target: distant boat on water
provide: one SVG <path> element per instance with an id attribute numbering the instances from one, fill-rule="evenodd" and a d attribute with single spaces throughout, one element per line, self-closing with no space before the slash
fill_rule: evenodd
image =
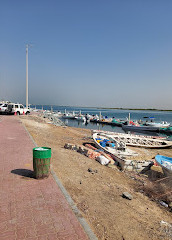
<path id="1" fill-rule="evenodd" d="M 125 122 L 127 123 L 122 124 L 122 129 L 125 131 L 130 131 L 143 132 L 147 131 L 154 132 L 159 132 L 161 127 L 162 128 L 169 127 L 170 125 L 170 123 L 164 122 L 159 123 L 159 122 L 157 123 L 153 121 L 154 118 L 153 117 L 149 118 L 150 117 L 143 117 L 146 118 L 151 119 L 150 121 L 146 120 L 148 121 L 142 122 L 141 120 L 134 122 L 135 121 L 130 121 L 130 113 L 129 116 L 128 121 Z"/>
<path id="2" fill-rule="evenodd" d="M 134 125 L 136 124 L 122 124 L 122 129 L 125 131 L 132 131 L 143 132 L 147 131 L 154 132 L 159 132 L 160 127 L 152 126 L 138 125 L 140 124 Z"/>
<path id="3" fill-rule="evenodd" d="M 152 119 L 151 121 L 147 121 L 143 123 L 143 125 L 157 127 L 162 128 L 166 128 L 170 126 L 170 123 L 169 123 L 165 121 L 158 122 L 154 122 Z"/>
<path id="4" fill-rule="evenodd" d="M 75 114 L 71 113 L 64 113 L 62 116 L 63 119 L 75 119 Z"/>

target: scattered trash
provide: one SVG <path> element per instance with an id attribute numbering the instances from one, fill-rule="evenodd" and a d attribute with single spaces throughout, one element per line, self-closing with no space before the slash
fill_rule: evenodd
<path id="1" fill-rule="evenodd" d="M 172 239 L 172 224 L 169 224 L 169 223 L 162 220 L 160 223 L 161 227 L 161 231 L 165 233 L 165 235 L 169 237 L 169 239 Z"/>
<path id="2" fill-rule="evenodd" d="M 91 174 L 98 173 L 98 170 L 94 170 L 90 168 L 88 168 L 88 172 L 93 173 Z"/>
<path id="3" fill-rule="evenodd" d="M 102 155 L 98 156 L 97 155 L 96 160 L 102 165 L 108 165 L 110 162 L 111 161 L 104 156 Z"/>
<path id="4" fill-rule="evenodd" d="M 171 201 L 168 205 L 171 210 L 172 208 L 172 203 Z"/>
<path id="5" fill-rule="evenodd" d="M 88 168 L 88 172 L 91 172 L 94 171 L 90 168 Z"/>
<path id="6" fill-rule="evenodd" d="M 92 146 L 90 145 L 92 144 L 87 144 L 87 148 L 86 146 L 78 145 L 77 145 L 66 143 L 64 146 L 64 148 L 71 150 L 77 151 L 78 152 L 86 156 L 91 159 L 94 159 L 100 162 L 102 165 L 108 165 L 106 164 L 110 163 L 114 164 L 114 160 L 107 154 L 103 152 L 99 151 L 97 151 L 97 149 Z M 101 156 L 100 160 L 98 157 Z M 98 160 L 96 159 L 98 158 Z M 104 164 L 102 164 L 103 162 Z"/>
<path id="7" fill-rule="evenodd" d="M 128 199 L 128 200 L 132 200 L 133 198 L 133 196 L 127 192 L 123 192 L 122 197 Z"/>
<path id="8" fill-rule="evenodd" d="M 168 204 L 164 203 L 166 202 L 160 201 L 159 203 L 163 206 L 167 208 L 168 208 Z"/>

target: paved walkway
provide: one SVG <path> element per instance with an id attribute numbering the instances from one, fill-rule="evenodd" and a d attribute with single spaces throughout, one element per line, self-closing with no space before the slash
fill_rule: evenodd
<path id="1" fill-rule="evenodd" d="M 71 209 L 61 191 L 51 175 L 50 175 L 48 179 L 41 180 L 37 180 L 31 177 L 32 171 L 32 150 L 34 145 L 28 134 L 17 116 L 0 116 L 0 195 L 0 240 L 71 240 L 84 240 L 89 239 L 84 231 L 75 215 Z"/>

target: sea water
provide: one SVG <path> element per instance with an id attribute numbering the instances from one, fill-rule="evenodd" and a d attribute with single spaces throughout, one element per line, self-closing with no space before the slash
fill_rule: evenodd
<path id="1" fill-rule="evenodd" d="M 111 109 L 99 108 L 85 108 L 81 107 L 63 106 L 59 106 L 43 105 L 45 106 L 40 105 L 36 105 L 37 109 L 52 110 L 56 112 L 60 111 L 61 113 L 68 112 L 73 112 L 78 113 L 81 111 L 82 114 L 98 115 L 99 117 L 100 111 L 102 116 L 109 118 L 116 117 L 114 118 L 126 120 L 128 117 L 130 112 L 130 119 L 133 120 L 146 120 L 145 117 L 154 117 L 154 121 L 157 122 L 165 121 L 170 123 L 172 126 L 172 111 L 166 111 L 136 110 Z M 62 119 L 63 123 L 64 121 L 66 125 L 73 127 L 85 128 L 90 129 L 97 129 L 107 131 L 120 132 L 124 132 L 121 127 L 114 126 L 103 124 L 96 124 L 91 122 L 87 123 L 82 122 L 70 119 Z M 146 134 L 153 135 L 159 135 L 156 133 L 148 133 Z M 30 106 L 34 109 L 35 106 Z"/>

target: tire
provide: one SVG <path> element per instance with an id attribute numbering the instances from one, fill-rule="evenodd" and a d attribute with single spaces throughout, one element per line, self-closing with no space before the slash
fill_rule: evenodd
<path id="1" fill-rule="evenodd" d="M 18 115 L 20 115 L 20 112 L 15 113 Z"/>

